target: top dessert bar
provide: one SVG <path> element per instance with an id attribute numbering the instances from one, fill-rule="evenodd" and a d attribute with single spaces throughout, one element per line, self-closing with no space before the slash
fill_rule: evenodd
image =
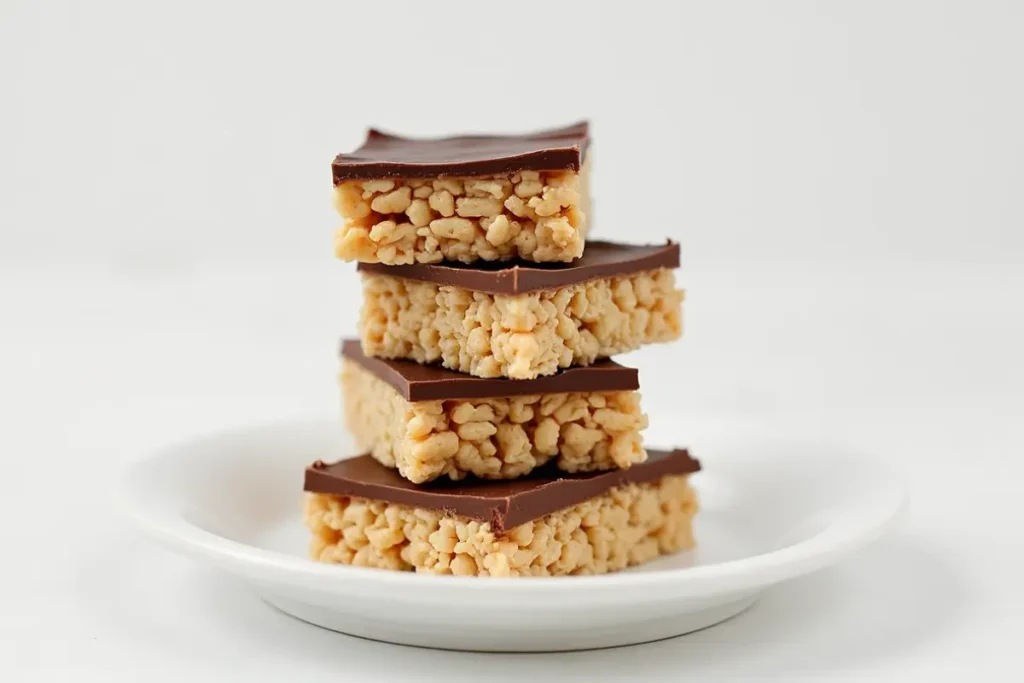
<path id="1" fill-rule="evenodd" d="M 521 135 L 480 135 L 427 139 L 404 138 L 371 129 L 363 145 L 352 153 L 337 155 L 332 165 L 336 207 L 345 221 L 335 237 L 335 254 L 343 260 L 396 265 L 419 263 L 494 261 L 518 258 L 535 262 L 567 262 L 582 256 L 588 223 L 589 125 L 583 121 L 569 127 Z"/>

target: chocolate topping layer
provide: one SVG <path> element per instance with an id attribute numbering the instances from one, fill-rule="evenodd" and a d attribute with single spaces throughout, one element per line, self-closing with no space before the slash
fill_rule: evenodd
<path id="1" fill-rule="evenodd" d="M 387 265 L 376 263 L 359 263 L 357 268 L 360 272 L 387 275 L 494 294 L 513 295 L 557 288 L 599 279 L 630 275 L 662 268 L 678 268 L 680 264 L 680 244 L 669 241 L 663 245 L 634 245 L 600 241 L 588 241 L 582 257 L 570 263 L 511 265 L 507 262 L 478 262 L 471 264 L 444 263 L 434 264 Z"/>
<path id="2" fill-rule="evenodd" d="M 490 523 L 493 531 L 500 532 L 588 500 L 622 484 L 651 482 L 670 474 L 687 474 L 701 470 L 700 463 L 684 449 L 665 451 L 648 449 L 648 461 L 624 469 L 578 475 L 559 475 L 551 470 L 508 481 L 467 480 L 460 482 L 438 481 L 426 486 L 413 484 L 367 455 L 328 464 L 318 461 L 306 469 L 304 488 L 308 492 L 373 499 L 418 508 L 431 509 Z"/>
<path id="3" fill-rule="evenodd" d="M 363 180 L 400 177 L 413 178 L 510 174 L 525 170 L 579 170 L 589 144 L 589 122 L 583 121 L 572 126 L 522 135 L 474 135 L 429 139 L 404 138 L 371 128 L 363 145 L 350 154 L 339 154 L 332 163 L 334 184 L 347 180 Z"/>
<path id="4" fill-rule="evenodd" d="M 503 378 L 480 378 L 432 365 L 422 365 L 413 361 L 380 359 L 364 355 L 359 340 L 343 340 L 341 354 L 345 359 L 355 362 L 398 391 L 409 402 L 437 400 L 493 398 L 550 393 L 632 391 L 639 389 L 637 369 L 624 367 L 610 360 L 600 361 L 590 366 L 565 369 L 554 375 L 522 380 L 514 380 Z"/>

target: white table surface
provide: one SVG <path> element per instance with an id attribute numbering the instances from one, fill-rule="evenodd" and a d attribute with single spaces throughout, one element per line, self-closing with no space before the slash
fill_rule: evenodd
<path id="1" fill-rule="evenodd" d="M 275 612 L 232 581 L 151 545 L 125 525 L 113 503 L 118 468 L 158 445 L 193 434 L 273 418 L 328 413 L 336 409 L 333 351 L 339 332 L 353 332 L 358 298 L 349 269 L 327 263 L 232 271 L 154 263 L 142 271 L 5 268 L 0 274 L 0 400 L 5 418 L 0 433 L 0 534 L 5 552 L 0 568 L 0 680 L 206 681 L 651 680 L 799 679 L 804 680 L 1022 680 L 1020 645 L 1024 630 L 1024 508 L 1020 496 L 1024 458 L 1024 273 L 1012 267 L 891 267 L 865 273 L 830 269 L 734 267 L 683 271 L 688 294 L 685 341 L 636 353 L 627 360 L 640 368 L 651 439 L 685 442 L 687 415 L 717 414 L 890 459 L 913 483 L 911 512 L 899 531 L 836 567 L 773 589 L 753 610 L 727 623 L 689 636 L 647 645 L 589 653 L 519 656 L 436 652 L 364 641 L 316 629 Z"/>

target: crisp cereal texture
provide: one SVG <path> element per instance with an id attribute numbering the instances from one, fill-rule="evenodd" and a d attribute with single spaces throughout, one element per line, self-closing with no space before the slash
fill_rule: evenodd
<path id="1" fill-rule="evenodd" d="M 625 485 L 577 505 L 496 534 L 489 524 L 445 515 L 439 512 L 366 499 L 307 493 L 305 504 L 305 523 L 314 536 L 309 549 L 312 558 L 319 561 L 395 570 L 467 576 L 538 576 L 604 574 L 647 562 L 664 555 L 691 548 L 694 544 L 692 521 L 698 509 L 698 498 L 685 475 L 669 475 L 650 483 Z"/>
<path id="2" fill-rule="evenodd" d="M 555 373 L 563 367 L 590 365 L 597 360 L 639 348 L 643 344 L 673 341 L 681 336 L 683 292 L 675 287 L 674 272 L 668 268 L 620 277 L 602 279 L 555 289 L 516 295 L 498 295 L 377 274 L 363 273 L 363 302 L 360 323 L 362 349 L 369 356 L 412 360 L 425 364 L 439 363 L 447 368 L 485 378 L 529 379 Z"/>
<path id="3" fill-rule="evenodd" d="M 386 466 L 397 469 L 404 478 L 418 484 L 446 476 L 455 481 L 470 475 L 487 479 L 510 479 L 522 476 L 551 460 L 564 472 L 582 472 L 623 468 L 647 460 L 640 433 L 647 425 L 647 416 L 641 412 L 639 392 L 565 393 L 481 399 L 408 402 L 398 392 L 353 361 L 343 360 L 340 378 L 346 424 L 360 448 L 370 451 L 374 458 Z"/>
<path id="4" fill-rule="evenodd" d="M 335 205 L 344 222 L 335 235 L 335 254 L 340 260 L 390 264 L 436 263 L 442 260 L 464 262 L 505 260 L 517 257 L 534 262 L 567 262 L 582 256 L 587 228 L 589 164 L 585 161 L 579 173 L 568 171 L 523 171 L 514 174 L 480 177 L 452 177 L 436 179 L 388 179 L 344 181 L 335 186 Z"/>

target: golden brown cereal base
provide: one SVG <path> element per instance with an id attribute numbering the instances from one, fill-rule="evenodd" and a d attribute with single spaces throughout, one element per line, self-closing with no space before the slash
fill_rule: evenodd
<path id="1" fill-rule="evenodd" d="M 307 493 L 304 520 L 313 535 L 310 550 L 311 557 L 319 561 L 396 570 L 469 576 L 540 576 L 602 574 L 647 562 L 664 555 L 691 548 L 694 544 L 692 521 L 698 509 L 697 495 L 684 475 L 669 475 L 656 482 L 624 485 L 590 500 L 498 534 L 491 531 L 490 524 L 380 501 Z"/>
<path id="2" fill-rule="evenodd" d="M 498 295 L 377 274 L 363 274 L 364 301 L 360 321 L 362 349 L 367 355 L 392 359 L 406 359 L 425 364 L 439 363 L 447 368 L 485 378 L 500 377 L 527 379 L 554 374 L 563 367 L 590 365 L 597 360 L 639 348 L 645 344 L 671 341 L 681 337 L 683 292 L 675 287 L 674 274 L 669 268 L 626 276 L 599 280 L 561 288 L 518 295 Z"/>
<path id="3" fill-rule="evenodd" d="M 343 360 L 340 378 L 346 424 L 360 449 L 368 450 L 374 458 L 416 484 L 446 476 L 455 481 L 470 475 L 487 479 L 509 479 L 522 476 L 551 460 L 564 472 L 582 472 L 623 468 L 647 460 L 640 433 L 647 425 L 647 417 L 641 412 L 639 392 L 566 393 L 481 399 L 408 402 L 399 393 L 354 362 Z"/>
<path id="4" fill-rule="evenodd" d="M 579 174 L 569 171 L 524 171 L 510 175 L 429 179 L 389 179 L 345 181 L 335 186 L 335 204 L 344 221 L 335 236 L 335 255 L 342 260 L 397 265 L 417 263 L 492 261 L 519 258 L 536 262 L 567 262 L 582 256 L 587 228 L 589 164 L 585 161 Z"/>

